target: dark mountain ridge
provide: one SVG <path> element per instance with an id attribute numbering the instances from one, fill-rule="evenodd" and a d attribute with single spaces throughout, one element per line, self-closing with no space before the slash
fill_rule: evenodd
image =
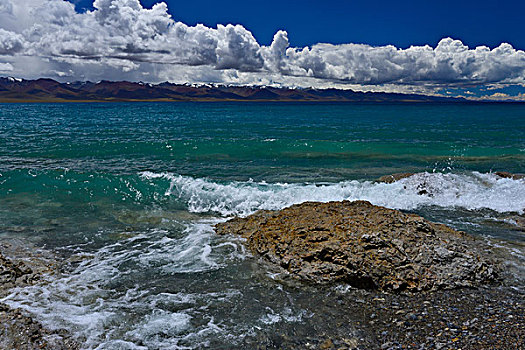
<path id="1" fill-rule="evenodd" d="M 205 84 L 199 85 L 165 83 L 155 84 L 120 81 L 116 82 L 110 81 L 61 83 L 51 79 L 26 80 L 9 77 L 0 77 L 0 102 L 72 102 L 95 101 L 103 102 L 120 101 L 303 101 L 326 102 L 461 102 L 466 100 L 458 98 L 451 98 L 411 94 L 372 92 L 358 92 L 351 90 L 334 89 L 294 88 L 285 88 L 258 86 L 238 86 Z"/>

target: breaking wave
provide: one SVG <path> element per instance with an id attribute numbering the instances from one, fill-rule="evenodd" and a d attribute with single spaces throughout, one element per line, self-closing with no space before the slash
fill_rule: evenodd
<path id="1" fill-rule="evenodd" d="M 419 173 L 391 184 L 368 181 L 347 181 L 336 183 L 312 183 L 300 184 L 253 182 L 254 181 L 221 183 L 209 180 L 165 173 L 142 172 L 140 177 L 154 185 L 154 181 L 169 181 L 169 187 L 164 196 L 175 197 L 186 205 L 189 211 L 199 213 L 215 212 L 224 216 L 239 215 L 244 216 L 261 209 L 276 210 L 295 204 L 307 201 L 317 201 L 366 200 L 374 204 L 396 209 L 413 210 L 425 206 L 434 206 L 453 209 L 460 208 L 471 210 L 489 209 L 500 213 L 511 212 L 523 213 L 525 208 L 525 180 L 517 180 L 502 178 L 490 173 L 486 174 L 475 172 L 468 174 L 438 173 Z"/>

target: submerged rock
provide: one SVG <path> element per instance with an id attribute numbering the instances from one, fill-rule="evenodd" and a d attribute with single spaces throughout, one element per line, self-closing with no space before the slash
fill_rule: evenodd
<path id="1" fill-rule="evenodd" d="M 0 349 L 25 349 L 29 350 L 38 349 L 61 350 L 75 350 L 80 349 L 80 345 L 73 340 L 63 331 L 51 331 L 46 329 L 37 321 L 18 309 L 12 309 L 0 302 L 0 321 L 2 325 L 0 329 Z"/>
<path id="2" fill-rule="evenodd" d="M 442 224 L 431 223 L 419 216 L 377 206 L 365 201 L 324 203 L 308 202 L 277 211 L 260 211 L 245 218 L 236 218 L 215 226 L 217 234 L 239 234 L 247 239 L 246 244 L 253 252 L 278 265 L 300 279 L 317 283 L 336 282 L 345 282 L 355 287 L 388 291 L 417 291 L 475 286 L 499 281 L 500 265 L 488 256 L 482 243 L 462 232 L 456 231 Z"/>
<path id="3" fill-rule="evenodd" d="M 513 215 L 515 216 L 510 216 L 505 219 L 504 222 L 510 224 L 520 231 L 525 231 L 525 216 L 521 215 Z"/>

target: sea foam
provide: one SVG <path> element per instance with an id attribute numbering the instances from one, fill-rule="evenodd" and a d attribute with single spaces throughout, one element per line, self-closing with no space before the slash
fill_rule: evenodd
<path id="1" fill-rule="evenodd" d="M 141 233 L 102 248 L 91 254 L 83 253 L 79 264 L 66 274 L 44 276 L 44 281 L 34 286 L 14 289 L 11 294 L 0 300 L 14 308 L 21 308 L 32 314 L 49 329 L 68 329 L 81 344 L 83 349 L 108 349 L 189 348 L 180 343 L 194 344 L 195 348 L 205 347 L 208 336 L 221 331 L 210 316 L 206 324 L 197 327 L 191 324 L 192 318 L 202 313 L 212 301 L 227 300 L 238 295 L 236 290 L 224 290 L 220 292 L 187 292 L 183 286 L 174 286 L 179 293 L 157 292 L 153 280 L 169 279 L 175 281 L 172 276 L 193 275 L 213 271 L 222 267 L 229 261 L 245 257 L 244 249 L 231 240 L 214 239 L 212 224 L 217 221 L 202 221 L 188 225 L 179 238 L 172 238 L 167 231 L 157 230 Z"/>
<path id="2" fill-rule="evenodd" d="M 345 181 L 337 183 L 309 183 L 299 184 L 255 182 L 251 181 L 222 183 L 210 180 L 166 173 L 142 172 L 141 177 L 147 181 L 164 180 L 169 182 L 169 188 L 164 194 L 169 197 L 173 196 L 185 203 L 189 211 L 199 213 L 213 212 L 225 216 L 239 215 L 244 216 L 261 209 L 276 210 L 295 204 L 307 201 L 318 201 L 322 202 L 348 200 L 366 200 L 374 204 L 396 209 L 413 210 L 426 206 L 434 206 L 451 209 L 458 208 L 470 210 L 488 209 L 501 213 L 512 212 L 523 213 L 525 206 L 525 181 L 501 178 L 493 174 L 484 174 L 476 172 L 468 174 L 440 173 L 419 173 L 391 184 L 368 181 Z"/>

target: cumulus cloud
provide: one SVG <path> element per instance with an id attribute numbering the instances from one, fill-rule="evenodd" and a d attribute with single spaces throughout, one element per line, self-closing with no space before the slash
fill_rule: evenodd
<path id="1" fill-rule="evenodd" d="M 262 82 L 297 85 L 334 86 L 360 86 L 371 91 L 376 87 L 391 87 L 397 91 L 430 91 L 440 86 L 471 84 L 525 84 L 525 52 L 504 43 L 493 49 L 484 46 L 469 48 L 460 41 L 449 38 L 442 39 L 436 47 L 417 46 L 401 49 L 391 45 L 376 47 L 363 44 L 348 44 L 336 45 L 321 43 L 308 47 L 298 48 L 290 47 L 287 31 L 277 31 L 270 46 L 260 45 L 249 30 L 240 25 L 228 24 L 210 28 L 203 25 L 189 26 L 172 18 L 165 3 L 157 3 L 150 9 L 143 7 L 139 0 L 94 0 L 94 11 L 76 13 L 72 3 L 61 0 L 0 0 L 0 56 L 18 57 L 10 61 L 14 71 L 27 75 L 47 74 L 78 79 L 90 79 L 116 77 L 121 79 L 159 81 L 165 79 L 175 80 L 250 83 Z M 33 71 L 24 66 L 30 60 Z"/>
<path id="2" fill-rule="evenodd" d="M 23 50 L 24 44 L 24 40 L 22 36 L 13 32 L 8 31 L 0 28 L 0 55 L 12 55 Z"/>
<path id="3" fill-rule="evenodd" d="M 476 100 L 487 101 L 510 101 L 525 102 L 525 93 L 521 93 L 516 95 L 511 95 L 504 93 L 498 92 L 493 94 L 482 96 L 477 98 L 473 98 Z"/>
<path id="4" fill-rule="evenodd" d="M 492 50 L 486 47 L 478 47 L 471 50 L 460 41 L 446 38 L 440 41 L 436 48 L 428 46 L 413 46 L 407 49 L 399 49 L 393 46 L 372 47 L 364 44 L 346 44 L 342 45 L 320 44 L 315 45 L 311 48 L 287 48 L 284 64 L 280 69 L 286 74 L 317 77 L 325 79 L 342 80 L 362 84 L 382 84 L 395 82 L 400 84 L 431 83 L 437 84 L 486 83 L 505 81 L 523 80 L 525 76 L 525 52 L 516 50 L 509 44 L 503 44 Z"/>

